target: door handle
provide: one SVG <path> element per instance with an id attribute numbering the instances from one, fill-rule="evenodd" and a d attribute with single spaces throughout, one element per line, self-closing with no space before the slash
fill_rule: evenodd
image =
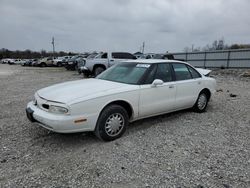
<path id="1" fill-rule="evenodd" d="M 113 62 L 114 60 L 113 59 L 109 60 Z"/>
<path id="2" fill-rule="evenodd" d="M 169 85 L 169 88 L 174 88 L 174 85 Z"/>

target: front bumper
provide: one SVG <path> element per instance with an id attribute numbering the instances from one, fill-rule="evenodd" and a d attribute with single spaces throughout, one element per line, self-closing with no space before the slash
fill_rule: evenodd
<path id="1" fill-rule="evenodd" d="M 61 115 L 50 113 L 39 108 L 31 102 L 29 102 L 26 109 L 26 114 L 28 119 L 32 122 L 36 122 L 41 126 L 49 130 L 60 133 L 71 133 L 78 132 L 93 131 L 93 124 L 92 126 L 88 123 L 88 117 L 79 116 L 65 115 Z M 79 123 L 75 123 L 75 120 L 77 120 L 81 118 L 86 118 L 87 120 L 87 121 Z"/>
<path id="2" fill-rule="evenodd" d="M 91 73 L 91 72 L 87 67 L 83 66 L 81 67 L 80 67 L 83 74 L 90 75 Z"/>

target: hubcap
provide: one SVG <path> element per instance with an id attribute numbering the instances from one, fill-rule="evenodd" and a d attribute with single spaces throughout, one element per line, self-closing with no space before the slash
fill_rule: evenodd
<path id="1" fill-rule="evenodd" d="M 201 94 L 198 99 L 198 101 L 197 105 L 200 110 L 203 110 L 205 107 L 207 102 L 207 98 L 205 94 Z"/>
<path id="2" fill-rule="evenodd" d="M 116 114 L 111 114 L 106 121 L 105 125 L 105 129 L 106 133 L 110 136 L 116 136 L 121 132 L 123 127 L 124 127 L 124 120 L 123 116 L 119 113 L 114 113 Z"/>

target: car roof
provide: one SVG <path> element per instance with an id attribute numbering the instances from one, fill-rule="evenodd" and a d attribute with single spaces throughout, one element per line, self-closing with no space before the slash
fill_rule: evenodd
<path id="1" fill-rule="evenodd" d="M 189 64 L 187 63 L 182 61 L 174 60 L 157 59 L 156 59 L 138 59 L 134 60 L 129 60 L 125 62 L 143 63 L 151 64 L 158 63 L 180 63 Z"/>

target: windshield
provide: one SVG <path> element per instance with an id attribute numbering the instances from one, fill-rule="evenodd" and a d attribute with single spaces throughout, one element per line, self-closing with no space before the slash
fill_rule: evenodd
<path id="1" fill-rule="evenodd" d="M 139 80 L 140 80 L 147 70 L 151 65 L 150 64 L 134 63 L 122 63 L 115 65 L 105 71 L 96 78 L 99 79 L 117 82 L 129 84 L 138 84 Z"/>
<path id="2" fill-rule="evenodd" d="M 87 56 L 87 59 L 91 59 L 96 57 L 98 54 L 96 53 L 92 53 L 94 54 L 89 54 L 91 55 Z"/>

